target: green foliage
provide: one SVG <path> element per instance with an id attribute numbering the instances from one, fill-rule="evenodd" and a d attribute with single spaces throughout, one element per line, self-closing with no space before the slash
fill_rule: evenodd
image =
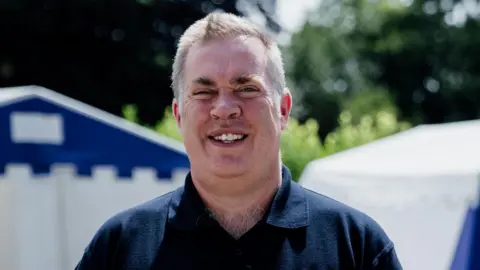
<path id="1" fill-rule="evenodd" d="M 410 127 L 409 123 L 399 122 L 394 112 L 386 110 L 381 110 L 374 114 L 366 114 L 360 118 L 359 123 L 356 124 L 352 122 L 353 118 L 351 112 L 345 111 L 340 114 L 339 121 L 339 127 L 335 130 L 327 135 L 325 142 L 322 143 L 318 136 L 318 132 L 319 126 L 315 120 L 310 119 L 301 125 L 296 119 L 291 118 L 286 130 L 283 132 L 281 140 L 281 150 L 283 163 L 291 169 L 293 179 L 298 180 L 305 166 L 311 161 L 323 157 L 357 146 L 370 142 L 406 129 Z M 170 108 L 165 111 L 164 118 L 154 127 L 148 127 L 161 134 L 182 141 L 182 137 Z M 129 105 L 124 108 L 124 115 L 127 120 L 138 123 L 135 106 Z"/>
<path id="2" fill-rule="evenodd" d="M 283 162 L 291 169 L 293 178 L 297 181 L 305 166 L 312 160 L 328 156 L 350 148 L 356 147 L 410 128 L 411 124 L 404 122 L 400 122 L 392 111 L 378 111 L 375 115 L 367 114 L 361 117 L 358 124 L 352 123 L 353 116 L 349 111 L 345 111 L 340 114 L 339 121 L 339 127 L 328 134 L 323 144 L 317 135 L 319 126 L 315 120 L 310 119 L 301 125 L 294 119 L 290 121 L 287 129 L 282 136 L 282 146 L 281 144 Z"/>
<path id="3" fill-rule="evenodd" d="M 366 0 L 355 1 L 349 0 L 338 1 L 334 0 L 323 0 L 320 5 L 319 9 L 311 12 L 307 22 L 301 30 L 293 35 L 290 43 L 284 49 L 286 73 L 292 87 L 291 91 L 301 105 L 294 116 L 303 122 L 304 118 L 313 118 L 320 124 L 319 135 L 324 138 L 338 127 L 338 119 L 341 112 L 348 108 L 343 103 L 358 92 L 370 91 L 373 84 L 366 79 L 365 72 L 378 72 L 368 57 L 361 57 L 358 51 L 367 46 L 368 35 L 379 31 L 378 27 L 384 19 L 378 11 L 378 5 Z"/>
<path id="4" fill-rule="evenodd" d="M 168 0 L 100 0 L 48 1 L 43 5 L 31 3 L 36 1 L 0 0 L 0 86 L 5 87 L 25 85 L 39 85 L 86 103 L 102 110 L 121 115 L 122 109 L 127 102 L 135 103 L 138 111 L 137 119 L 154 126 L 163 116 L 163 112 L 170 104 L 173 94 L 170 90 L 172 63 L 177 47 L 178 39 L 191 24 L 213 11 L 219 10 L 245 17 L 245 8 L 266 20 L 263 24 L 270 34 L 277 34 L 280 30 L 272 16 L 275 6 L 274 1 L 266 7 L 262 4 L 253 5 L 247 1 L 226 1 L 222 0 L 202 1 Z"/>
<path id="5" fill-rule="evenodd" d="M 168 137 L 175 139 L 183 143 L 183 139 L 180 131 L 176 123 L 171 107 L 168 107 L 165 109 L 163 119 L 154 126 L 150 126 L 140 123 L 137 116 L 137 109 L 135 105 L 126 105 L 123 109 L 123 115 L 126 120 L 139 124 L 140 124 L 157 132 Z"/>
<path id="6" fill-rule="evenodd" d="M 127 120 L 135 123 L 139 123 L 139 121 L 137 115 L 137 107 L 133 105 L 125 105 L 123 109 L 123 117 Z"/>
<path id="7" fill-rule="evenodd" d="M 358 109 L 362 110 L 363 104 L 371 96 L 380 101 L 381 97 L 377 95 L 382 91 L 389 94 L 400 118 L 414 124 L 448 122 L 480 118 L 480 66 L 476 60 L 480 54 L 480 36 L 476 34 L 480 31 L 480 15 L 467 12 L 469 8 L 461 1 L 420 0 L 406 1 L 377 0 L 373 1 L 365 0 L 322 0 L 317 9 L 311 11 L 303 28 L 294 34 L 290 43 L 283 48 L 287 73 L 294 95 L 298 100 L 300 111 L 294 112 L 299 119 L 314 118 L 320 125 L 319 134 L 324 138 L 324 134 L 333 131 L 337 126 L 332 125 L 342 111 L 352 109 L 353 123 L 358 123 Z M 356 104 L 356 109 L 344 105 L 351 99 L 358 99 L 359 95 L 363 101 Z M 459 9 L 465 12 L 463 16 L 454 16 Z M 378 110 L 364 113 L 376 114 Z"/>
<path id="8" fill-rule="evenodd" d="M 321 156 L 327 156 L 351 148 L 362 145 L 407 129 L 412 126 L 408 123 L 399 121 L 394 113 L 387 111 L 380 111 L 373 116 L 367 114 L 361 117 L 359 124 L 352 124 L 352 115 L 348 110 L 341 113 L 339 120 L 339 126 L 335 131 L 330 133 L 325 140 L 324 145 L 324 151 Z"/>
<path id="9" fill-rule="evenodd" d="M 162 121 L 158 122 L 154 128 L 157 132 L 166 136 L 176 139 L 176 140 L 183 141 L 183 140 L 182 136 L 172 112 L 171 107 L 167 107 L 166 111 L 165 109 L 164 117 Z"/>
<path id="10" fill-rule="evenodd" d="M 281 144 L 282 161 L 291 171 L 293 179 L 297 180 L 305 167 L 309 162 L 320 157 L 323 151 L 323 148 L 320 140 L 317 134 L 319 126 L 315 120 L 311 119 L 307 120 L 304 124 L 300 124 L 297 120 L 291 118 L 286 130 L 282 133 Z"/>
<path id="11" fill-rule="evenodd" d="M 342 106 L 343 110 L 350 111 L 352 118 L 352 124 L 359 124 L 361 121 L 361 119 L 368 115 L 369 116 L 375 118 L 379 112 L 388 112 L 394 115 L 398 115 L 398 109 L 392 96 L 386 89 L 372 86 L 367 89 L 360 91 L 352 93 L 348 98 L 344 97 L 342 101 Z"/>

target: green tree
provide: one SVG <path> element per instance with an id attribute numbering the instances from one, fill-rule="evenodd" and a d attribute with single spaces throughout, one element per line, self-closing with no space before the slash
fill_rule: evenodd
<path id="1" fill-rule="evenodd" d="M 123 106 L 132 103 L 138 106 L 138 117 L 141 122 L 152 125 L 162 118 L 162 113 L 171 103 L 173 93 L 170 89 L 171 79 L 171 65 L 179 37 L 193 22 L 218 9 L 239 15 L 246 15 L 251 9 L 267 19 L 266 27 L 272 32 L 278 31 L 278 26 L 270 16 L 275 5 L 275 0 L 265 4 L 260 1 L 214 0 L 191 1 L 179 0 L 83 0 L 70 1 L 0 0 L 0 87 L 24 85 L 40 85 L 61 93 L 116 115 L 121 115 Z M 245 5 L 250 7 L 247 11 Z"/>
<path id="2" fill-rule="evenodd" d="M 319 133 L 322 138 L 337 127 L 333 125 L 341 111 L 352 110 L 353 122 L 357 122 L 368 107 L 373 107 L 371 113 L 375 114 L 380 101 L 384 98 L 387 106 L 396 111 L 400 119 L 416 124 L 427 123 L 437 123 L 480 118 L 480 62 L 475 60 L 480 58 L 480 26 L 479 13 L 475 11 L 479 5 L 469 1 L 456 1 L 424 0 L 402 1 L 379 0 L 375 1 L 361 0 L 324 0 L 318 10 L 312 11 L 303 29 L 294 35 L 290 44 L 283 49 L 288 58 L 286 65 L 293 92 L 298 92 L 301 112 L 296 112 L 300 119 L 314 118 L 321 124 Z"/>
<path id="3" fill-rule="evenodd" d="M 369 37 L 368 45 L 359 53 L 374 60 L 380 72 L 376 74 L 367 74 L 370 80 L 389 88 L 395 99 L 402 113 L 402 118 L 407 119 L 415 124 L 422 123 L 437 123 L 480 118 L 480 65 L 477 60 L 480 56 L 480 23 L 478 13 L 474 11 L 478 5 L 473 2 L 461 1 L 416 0 L 402 12 L 393 13 L 387 10 L 388 18 L 381 26 L 380 30 Z"/>
<path id="4" fill-rule="evenodd" d="M 294 95 L 298 100 L 300 111 L 295 111 L 295 116 L 302 121 L 309 118 L 314 118 L 320 125 L 319 135 L 323 139 L 338 126 L 337 120 L 341 112 L 349 107 L 350 99 L 359 99 L 358 92 L 365 91 L 378 93 L 380 88 L 366 79 L 365 72 L 375 72 L 376 67 L 360 55 L 359 51 L 366 46 L 367 38 L 369 34 L 378 31 L 378 26 L 383 19 L 381 12 L 376 12 L 379 7 L 374 1 L 323 0 L 320 7 L 309 15 L 309 19 L 301 31 L 293 35 L 291 43 L 284 48 L 284 53 L 286 57 L 286 70 Z M 369 101 L 365 97 L 364 101 Z"/>

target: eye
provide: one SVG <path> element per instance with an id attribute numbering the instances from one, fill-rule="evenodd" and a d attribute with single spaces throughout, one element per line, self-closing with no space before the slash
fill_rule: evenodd
<path id="1" fill-rule="evenodd" d="M 247 86 L 239 88 L 236 91 L 241 98 L 245 98 L 249 99 L 250 98 L 254 98 L 258 96 L 261 92 L 259 88 L 251 86 Z"/>
<path id="2" fill-rule="evenodd" d="M 242 92 L 258 92 L 259 90 L 257 88 L 253 87 L 245 87 L 241 88 L 237 91 Z"/>
<path id="3" fill-rule="evenodd" d="M 214 91 L 210 89 L 200 89 L 196 91 L 191 95 L 202 98 L 203 96 L 203 98 L 208 97 L 215 94 L 215 91 Z"/>

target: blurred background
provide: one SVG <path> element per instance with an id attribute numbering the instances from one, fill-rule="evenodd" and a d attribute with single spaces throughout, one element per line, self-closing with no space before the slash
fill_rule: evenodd
<path id="1" fill-rule="evenodd" d="M 294 98 L 293 118 L 282 138 L 282 154 L 284 162 L 292 171 L 294 179 L 298 182 L 310 162 L 373 143 L 419 127 L 468 122 L 479 126 L 480 106 L 480 2 L 474 0 L 203 0 L 0 0 L 0 87 L 5 88 L 37 85 L 137 124 L 157 134 L 182 142 L 171 112 L 172 92 L 170 86 L 171 65 L 179 37 L 190 24 L 212 11 L 221 10 L 245 16 L 265 28 L 279 43 L 283 52 L 287 79 Z M 461 149 L 479 151 L 480 130 L 476 128 L 456 135 L 445 136 L 434 146 L 424 149 L 431 137 L 426 136 L 421 142 L 411 141 L 408 155 L 415 157 L 416 151 L 428 153 L 433 149 L 468 141 Z M 458 213 L 455 235 L 459 235 L 468 208 L 464 205 Z M 480 172 L 479 158 L 473 154 L 468 156 Z M 465 192 L 470 194 L 477 179 L 475 175 Z M 459 185 L 455 178 L 451 178 L 451 185 Z M 394 157 L 398 153 L 393 150 L 388 153 Z M 423 159 L 417 163 L 421 171 Z M 443 150 L 439 155 L 451 155 Z M 439 216 L 431 218 L 443 222 Z"/>
<path id="2" fill-rule="evenodd" d="M 114 1 L 94 0 L 84 1 L 62 0 L 1 0 L 0 8 L 0 86 L 40 85 L 119 116 L 127 116 L 146 126 L 156 126 L 163 120 L 172 98 L 170 83 L 171 66 L 177 40 L 189 25 L 211 11 L 222 10 L 245 16 L 262 25 L 282 44 L 289 86 L 294 94 L 295 105 L 293 115 L 301 126 L 312 118 L 311 126 L 292 127 L 317 135 L 321 144 L 317 147 L 304 146 L 300 163 L 291 166 L 297 177 L 307 160 L 348 148 L 415 125 L 477 119 L 480 115 L 480 60 L 479 12 L 480 8 L 476 0 L 457 1 L 453 0 L 368 0 L 349 1 L 319 0 L 294 1 L 290 0 L 222 0 L 202 1 L 172 0 L 118 0 Z M 339 136 L 345 128 L 361 124 L 363 120 L 372 125 L 372 130 L 350 138 Z M 297 136 L 306 136 L 300 130 Z"/>

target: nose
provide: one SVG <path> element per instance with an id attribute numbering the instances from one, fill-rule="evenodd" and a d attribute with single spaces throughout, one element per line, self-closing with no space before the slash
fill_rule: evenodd
<path id="1" fill-rule="evenodd" d="M 233 119 L 239 117 L 241 113 L 241 110 L 239 105 L 236 101 L 234 97 L 229 93 L 222 93 L 217 96 L 215 103 L 214 101 L 213 107 L 211 111 L 211 117 L 215 119 Z"/>

